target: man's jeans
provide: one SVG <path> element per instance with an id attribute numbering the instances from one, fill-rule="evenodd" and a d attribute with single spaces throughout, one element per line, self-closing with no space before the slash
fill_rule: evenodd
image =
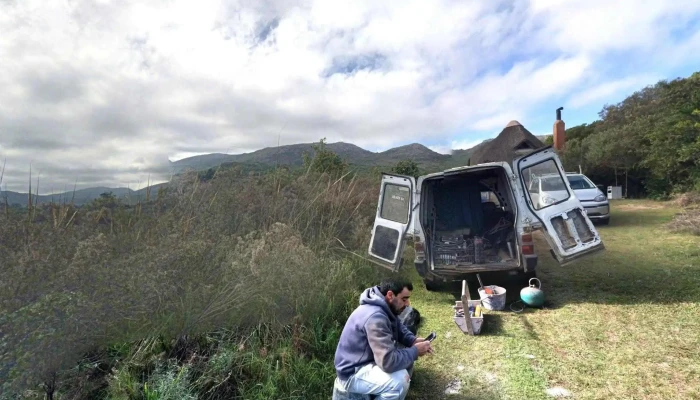
<path id="1" fill-rule="evenodd" d="M 404 400 L 408 392 L 411 376 L 410 372 L 405 369 L 389 374 L 385 372 L 373 363 L 371 363 L 364 366 L 348 379 L 343 385 L 346 391 L 352 393 L 377 395 L 376 400 Z"/>

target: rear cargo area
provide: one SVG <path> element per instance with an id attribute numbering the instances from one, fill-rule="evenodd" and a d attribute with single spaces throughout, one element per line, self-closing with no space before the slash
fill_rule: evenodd
<path id="1" fill-rule="evenodd" d="M 488 270 L 511 269 L 518 266 L 518 260 L 514 226 L 515 220 L 513 196 L 504 169 L 499 167 L 494 167 L 486 169 L 471 170 L 458 174 L 425 180 L 423 202 L 427 205 L 422 220 L 431 263 L 435 269 L 446 270 L 453 269 L 458 272 L 467 272 L 471 269 L 476 270 Z"/>

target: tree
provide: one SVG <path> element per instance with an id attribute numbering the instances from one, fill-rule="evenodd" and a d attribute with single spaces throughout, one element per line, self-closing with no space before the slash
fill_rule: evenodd
<path id="1" fill-rule="evenodd" d="M 326 148 L 325 138 L 322 138 L 318 144 L 314 144 L 312 147 L 314 151 L 314 156 L 312 157 L 307 153 L 303 154 L 304 167 L 309 170 L 320 173 L 326 173 L 333 176 L 342 176 L 346 171 L 348 166 L 336 153 Z"/>
<path id="2" fill-rule="evenodd" d="M 110 192 L 105 192 L 101 193 L 99 197 L 95 199 L 89 204 L 89 208 L 98 210 L 104 208 L 110 209 L 114 209 L 122 205 L 122 202 L 114 193 Z"/>
<path id="3" fill-rule="evenodd" d="M 392 168 L 392 172 L 401 175 L 411 176 L 417 178 L 420 174 L 418 165 L 415 161 L 406 159 L 408 160 L 401 160 Z"/>
<path id="4" fill-rule="evenodd" d="M 599 125 L 600 121 L 596 121 L 590 124 L 586 124 L 586 123 L 566 129 L 566 136 L 567 144 L 571 140 L 577 139 L 582 141 L 596 132 L 596 127 Z"/>
<path id="5" fill-rule="evenodd" d="M 217 172 L 214 168 L 209 168 L 205 171 L 201 171 L 197 174 L 201 182 L 207 182 L 213 179 Z"/>
<path id="6" fill-rule="evenodd" d="M 625 179 L 640 185 L 641 192 L 657 196 L 665 196 L 673 192 L 681 192 L 700 187 L 700 73 L 696 72 L 691 77 L 659 82 L 637 91 L 619 103 L 604 106 L 599 114 L 601 120 L 567 129 L 567 146 L 561 157 L 568 170 L 581 164 L 587 174 L 592 170 L 599 174 L 609 185 L 617 182 L 618 174 L 625 173 Z"/>

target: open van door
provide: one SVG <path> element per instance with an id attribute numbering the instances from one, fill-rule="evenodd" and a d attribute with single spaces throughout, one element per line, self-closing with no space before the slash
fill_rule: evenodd
<path id="1" fill-rule="evenodd" d="M 413 200 L 415 185 L 415 178 L 407 176 L 388 174 L 382 174 L 381 184 L 378 205 L 368 252 L 371 259 L 375 262 L 394 271 L 399 269 L 402 258 L 406 235 L 412 220 Z"/>
<path id="2" fill-rule="evenodd" d="M 575 260 L 604 250 L 604 245 L 596 229 L 586 213 L 584 208 L 571 189 L 560 161 L 553 148 L 550 146 L 517 159 L 515 163 L 522 185 L 529 211 L 541 222 L 544 228 L 544 233 L 556 259 L 562 265 L 566 265 Z"/>

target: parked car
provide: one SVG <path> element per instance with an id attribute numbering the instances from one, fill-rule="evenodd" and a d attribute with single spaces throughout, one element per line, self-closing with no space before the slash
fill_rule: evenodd
<path id="1" fill-rule="evenodd" d="M 602 225 L 608 225 L 610 220 L 610 205 L 606 194 L 595 185 L 586 175 L 578 173 L 567 173 L 567 177 L 570 185 L 577 197 L 584 207 L 588 216 L 594 223 L 598 223 Z"/>
<path id="2" fill-rule="evenodd" d="M 583 206 L 586 211 L 587 216 L 594 222 L 604 225 L 609 224 L 610 214 L 609 202 L 606 195 L 587 177 L 583 174 L 577 173 L 567 173 L 566 176 L 570 187 Z M 531 179 L 528 190 L 537 203 L 541 207 L 545 205 L 554 204 L 567 195 L 566 189 L 562 184 L 559 174 L 546 173 L 541 175 L 536 176 Z"/>
<path id="3" fill-rule="evenodd" d="M 408 233 L 412 234 L 415 252 L 414 264 L 429 289 L 449 280 L 461 280 L 474 273 L 498 271 L 519 274 L 525 277 L 534 276 L 538 260 L 532 233 L 538 229 L 543 232 L 555 259 L 563 265 L 604 250 L 604 244 L 567 179 L 558 157 L 551 146 L 518 158 L 511 162 L 493 162 L 451 169 L 418 177 L 382 174 L 379 200 L 368 252 L 372 260 L 395 271 L 401 267 L 403 251 Z M 559 192 L 553 202 L 529 190 L 534 180 L 549 173 L 553 179 L 547 182 L 547 189 L 556 188 Z"/>

